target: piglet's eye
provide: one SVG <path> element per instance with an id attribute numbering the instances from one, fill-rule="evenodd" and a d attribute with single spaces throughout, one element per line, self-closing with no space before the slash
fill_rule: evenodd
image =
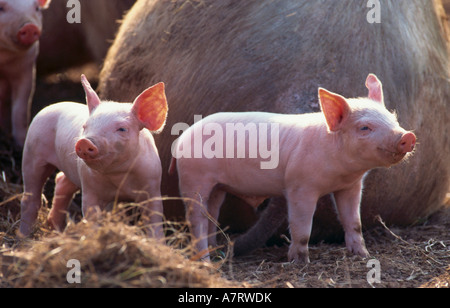
<path id="1" fill-rule="evenodd" d="M 370 127 L 366 126 L 364 126 L 359 129 L 362 131 L 371 131 Z"/>
<path id="2" fill-rule="evenodd" d="M 118 128 L 117 131 L 122 132 L 127 132 L 127 129 L 122 127 L 120 128 Z"/>

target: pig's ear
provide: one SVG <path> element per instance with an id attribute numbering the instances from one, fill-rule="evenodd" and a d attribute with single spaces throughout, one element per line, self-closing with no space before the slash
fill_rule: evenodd
<path id="1" fill-rule="evenodd" d="M 84 74 L 82 75 L 81 76 L 81 82 L 85 92 L 86 96 L 86 100 L 89 110 L 90 114 L 101 102 L 97 94 L 92 88 L 89 82 Z"/>
<path id="2" fill-rule="evenodd" d="M 50 4 L 51 0 L 38 0 L 39 6 L 43 9 L 47 9 Z"/>
<path id="3" fill-rule="evenodd" d="M 369 93 L 368 97 L 372 100 L 381 104 L 384 106 L 384 101 L 382 84 L 375 74 L 369 74 L 366 80 L 366 87 L 368 88 L 369 92 Z"/>
<path id="4" fill-rule="evenodd" d="M 323 114 L 324 114 L 326 119 L 327 125 L 330 131 L 337 131 L 340 129 L 343 122 L 348 116 L 350 112 L 350 108 L 345 98 L 340 95 L 330 92 L 322 88 L 319 88 L 319 100 Z"/>
<path id="5" fill-rule="evenodd" d="M 144 127 L 151 131 L 160 131 L 164 127 L 166 120 L 168 109 L 167 99 L 166 99 L 164 83 L 160 82 L 141 93 L 135 100 L 133 104 L 132 111 Z"/>

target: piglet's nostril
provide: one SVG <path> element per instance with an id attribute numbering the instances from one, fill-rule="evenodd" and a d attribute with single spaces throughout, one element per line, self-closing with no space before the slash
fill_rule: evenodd
<path id="1" fill-rule="evenodd" d="M 412 152 L 414 149 L 416 142 L 416 136 L 412 133 L 408 133 L 404 134 L 399 142 L 398 147 L 398 151 L 401 153 L 405 153 Z"/>
<path id="2" fill-rule="evenodd" d="M 98 148 L 93 143 L 91 140 L 82 138 L 76 144 L 76 152 L 79 157 L 85 159 L 94 159 L 98 156 L 99 152 Z"/>

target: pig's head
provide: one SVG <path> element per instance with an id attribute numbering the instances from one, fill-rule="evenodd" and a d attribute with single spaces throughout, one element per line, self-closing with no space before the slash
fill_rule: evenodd
<path id="1" fill-rule="evenodd" d="M 164 89 L 164 83 L 159 83 L 147 89 L 138 96 L 133 103 L 102 102 L 92 88 L 84 75 L 82 75 L 82 82 L 86 95 L 87 104 L 89 109 L 89 117 L 83 127 L 83 132 L 81 138 L 76 142 L 75 150 L 78 156 L 90 167 L 97 170 L 111 170 L 123 165 L 128 161 L 132 161 L 139 153 L 140 146 L 149 146 L 140 143 L 141 132 L 144 128 L 154 132 L 162 129 L 165 123 L 168 109 Z"/>
<path id="2" fill-rule="evenodd" d="M 14 51 L 29 49 L 33 44 L 39 40 L 42 29 L 42 9 L 46 9 L 50 3 L 51 0 L 0 0 L 0 49 Z"/>
<path id="3" fill-rule="evenodd" d="M 345 153 L 357 164 L 361 166 L 365 166 L 369 169 L 376 167 L 387 167 L 400 162 L 410 153 L 413 151 L 416 143 L 416 137 L 412 132 L 408 132 L 399 125 L 396 114 L 387 110 L 384 103 L 382 84 L 375 75 L 371 74 L 367 77 L 366 83 L 369 93 L 367 98 L 346 99 L 340 95 L 333 93 L 321 88 L 319 90 L 319 98 L 322 111 L 325 117 L 329 132 L 335 134 Z"/>

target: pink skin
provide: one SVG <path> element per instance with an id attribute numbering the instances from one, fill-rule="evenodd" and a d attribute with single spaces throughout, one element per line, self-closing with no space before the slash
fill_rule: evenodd
<path id="1" fill-rule="evenodd" d="M 99 151 L 97 147 L 90 140 L 86 139 L 81 139 L 76 143 L 75 148 L 76 152 L 79 157 L 86 161 L 94 160 L 98 157 Z"/>
<path id="2" fill-rule="evenodd" d="M 370 74 L 367 79 L 369 98 L 348 99 L 324 89 L 319 89 L 319 96 L 322 112 L 298 115 L 288 115 L 256 112 L 240 113 L 220 113 L 209 116 L 186 130 L 178 140 L 175 150 L 181 196 L 191 198 L 186 201 L 187 215 L 198 250 L 205 260 L 209 260 L 208 245 L 215 246 L 216 221 L 226 192 L 247 198 L 285 197 L 288 203 L 289 222 L 292 239 L 288 254 L 289 261 L 302 262 L 309 262 L 308 243 L 311 231 L 313 217 L 318 199 L 333 192 L 339 217 L 345 231 L 346 246 L 350 252 L 363 257 L 368 256 L 361 230 L 360 205 L 364 175 L 371 169 L 378 167 L 387 167 L 400 162 L 414 149 L 416 138 L 412 132 L 408 132 L 399 126 L 396 116 L 385 108 L 383 98 L 382 85 L 375 75 Z M 275 169 L 262 170 L 260 163 L 268 160 L 260 155 L 256 158 L 222 158 L 210 157 L 190 158 L 179 155 L 186 152 L 186 148 L 194 149 L 200 139 L 203 147 L 212 137 L 211 132 L 203 133 L 203 138 L 199 139 L 195 132 L 203 132 L 198 128 L 221 127 L 225 134 L 228 123 L 277 123 L 279 127 L 279 162 Z M 277 144 L 263 144 L 263 148 L 267 149 Z M 245 143 L 247 150 L 250 140 L 246 136 Z"/>
<path id="3" fill-rule="evenodd" d="M 31 101 L 34 91 L 35 69 L 35 63 L 39 49 L 39 40 L 42 29 L 42 14 L 41 10 L 47 8 L 51 0 L 0 0 L 0 120 L 0 124 L 3 131 L 12 133 L 14 140 L 19 146 L 23 146 L 27 131 L 29 121 Z"/>
<path id="4" fill-rule="evenodd" d="M 74 194 L 81 189 L 82 193 L 82 213 L 88 220 L 114 200 L 138 202 L 143 205 L 145 222 L 154 225 L 148 228 L 149 233 L 158 238 L 163 238 L 162 223 L 162 214 L 163 210 L 160 190 L 161 164 L 151 131 L 158 131 L 164 126 L 167 113 L 167 104 L 164 91 L 164 85 L 160 83 L 146 90 L 136 98 L 133 104 L 109 102 L 101 102 L 83 75 L 82 83 L 86 93 L 87 105 L 69 102 L 58 103 L 45 108 L 33 119 L 24 147 L 23 162 L 24 196 L 21 203 L 21 214 L 20 235 L 25 236 L 29 235 L 36 220 L 41 203 L 41 197 L 43 186 L 48 177 L 57 169 L 62 171 L 57 175 L 53 203 L 48 218 L 50 226 L 62 232 L 65 226 L 66 212 Z"/>
<path id="5" fill-rule="evenodd" d="M 19 31 L 17 37 L 18 43 L 24 46 L 24 47 L 28 47 L 35 43 L 35 42 L 39 40 L 41 34 L 41 30 L 34 24 L 25 24 Z"/>

